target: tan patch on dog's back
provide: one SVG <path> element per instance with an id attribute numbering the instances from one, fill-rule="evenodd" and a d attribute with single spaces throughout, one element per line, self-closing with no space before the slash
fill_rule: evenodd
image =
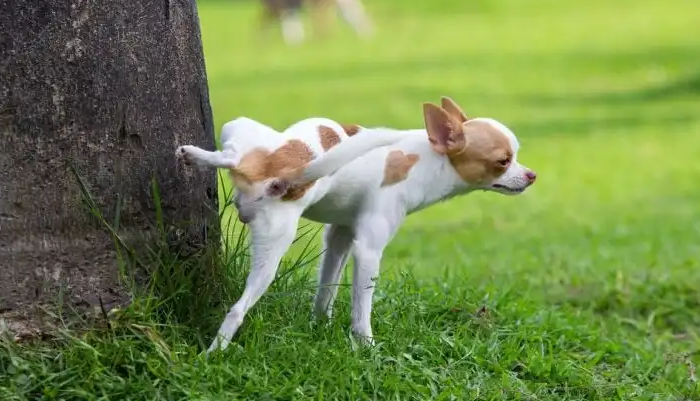
<path id="1" fill-rule="evenodd" d="M 513 151 L 510 141 L 506 135 L 488 122 L 471 120 L 463 125 L 466 145 L 462 151 L 448 155 L 450 162 L 464 181 L 468 183 L 475 184 L 492 181 L 504 174 L 512 161 Z"/>
<path id="2" fill-rule="evenodd" d="M 392 185 L 406 179 L 411 169 L 418 161 L 420 157 L 416 154 L 406 154 L 399 150 L 394 150 L 388 153 L 385 165 L 383 182 L 382 180 L 381 187 Z"/>
<path id="3" fill-rule="evenodd" d="M 361 129 L 362 128 L 358 125 L 354 124 L 346 125 L 348 124 L 343 124 L 341 125 L 347 136 L 352 136 L 358 133 Z"/>
<path id="4" fill-rule="evenodd" d="M 289 174 L 294 171 L 307 164 L 314 158 L 314 154 L 310 148 L 303 142 L 297 139 L 292 139 L 272 152 L 265 149 L 255 149 L 243 156 L 239 164 L 236 168 L 231 170 L 231 175 L 235 183 L 243 189 L 248 185 L 275 177 L 280 177 Z M 293 187 L 281 198 L 284 200 L 295 200 L 301 198 L 314 183 L 314 181 L 303 185 Z"/>
<path id="5" fill-rule="evenodd" d="M 330 127 L 323 125 L 319 125 L 318 129 L 320 140 L 321 145 L 324 151 L 327 151 L 334 146 L 340 143 L 341 141 L 340 137 L 336 131 Z"/>

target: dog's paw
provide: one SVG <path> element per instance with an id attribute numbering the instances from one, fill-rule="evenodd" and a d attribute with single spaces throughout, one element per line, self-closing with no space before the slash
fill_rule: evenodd
<path id="1" fill-rule="evenodd" d="M 194 162 L 194 146 L 188 145 L 184 145 L 186 146 L 181 146 L 177 148 L 176 153 L 176 158 L 183 160 L 185 164 L 189 165 Z"/>
<path id="2" fill-rule="evenodd" d="M 231 337 L 224 333 L 219 332 L 216 336 L 209 347 L 206 352 L 207 356 L 217 351 L 221 351 L 222 352 L 226 350 L 231 343 Z"/>
<path id="3" fill-rule="evenodd" d="M 361 334 L 353 330 L 351 334 L 351 347 L 353 350 L 357 350 L 361 348 L 371 348 L 375 346 L 376 342 L 371 334 L 367 335 L 368 334 Z"/>
<path id="4" fill-rule="evenodd" d="M 206 352 L 207 357 L 208 356 L 214 352 L 217 351 L 223 351 L 227 348 L 228 344 L 228 341 L 226 340 L 221 339 L 222 341 L 221 340 L 220 342 L 220 337 L 217 336 L 209 347 Z"/>
<path id="5" fill-rule="evenodd" d="M 185 165 L 195 166 L 200 172 L 205 172 L 208 168 L 208 164 L 205 159 L 207 154 L 207 152 L 200 148 L 196 146 L 189 145 L 185 145 L 177 148 L 176 152 L 176 156 L 178 159 L 183 161 Z"/>

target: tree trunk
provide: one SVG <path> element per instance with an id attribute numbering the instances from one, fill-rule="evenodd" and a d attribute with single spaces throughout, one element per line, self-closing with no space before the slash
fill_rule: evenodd
<path id="1" fill-rule="evenodd" d="M 93 307 L 102 302 L 108 306 L 124 300 L 125 293 L 119 288 L 113 240 L 81 204 L 81 192 L 70 166 L 83 175 L 107 221 L 113 222 L 119 208 L 122 233 L 133 238 L 154 225 L 155 204 L 151 188 L 152 176 L 158 181 L 165 223 L 179 229 L 191 243 L 202 244 L 217 208 L 216 175 L 183 168 L 174 156 L 177 145 L 193 143 L 210 149 L 214 147 L 213 127 L 196 5 L 194 0 L 87 1 L 0 0 L 0 199 L 0 314 L 26 310 L 34 305 L 55 303 L 61 289 L 63 299 L 75 306 Z"/>

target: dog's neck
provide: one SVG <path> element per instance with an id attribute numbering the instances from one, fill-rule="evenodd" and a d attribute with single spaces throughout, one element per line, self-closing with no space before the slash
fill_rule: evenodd
<path id="1" fill-rule="evenodd" d="M 415 212 L 432 205 L 472 191 L 476 188 L 470 186 L 461 179 L 447 157 L 434 151 L 428 139 L 427 132 L 423 129 L 406 130 L 407 139 L 394 146 L 406 153 L 414 153 L 419 155 L 420 159 L 411 171 L 406 180 L 396 184 L 394 189 L 398 194 L 407 214 Z"/>

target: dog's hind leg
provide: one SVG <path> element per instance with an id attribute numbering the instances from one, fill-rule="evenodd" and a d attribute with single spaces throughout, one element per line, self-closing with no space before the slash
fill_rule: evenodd
<path id="1" fill-rule="evenodd" d="M 318 286 L 315 298 L 314 307 L 314 311 L 317 317 L 322 318 L 326 317 L 330 318 L 332 314 L 333 304 L 337 294 L 341 273 L 346 263 L 352 245 L 353 237 L 353 231 L 351 227 L 340 226 L 336 225 L 326 225 L 324 233 L 324 245 L 325 249 L 320 264 Z"/>
<path id="2" fill-rule="evenodd" d="M 372 300 L 377 279 L 379 275 L 380 264 L 384 249 L 396 232 L 403 217 L 398 215 L 387 218 L 387 214 L 365 216 L 358 221 L 355 231 L 352 250 L 354 261 L 351 322 L 351 329 L 354 335 L 366 343 L 373 343 L 373 335 L 371 326 Z"/>
<path id="3" fill-rule="evenodd" d="M 298 222 L 302 211 L 292 207 L 285 208 L 277 209 L 271 214 L 270 210 L 260 214 L 250 223 L 251 241 L 251 254 L 252 258 L 251 269 L 246 281 L 245 288 L 240 298 L 231 308 L 219 329 L 216 337 L 207 351 L 209 353 L 219 348 L 223 350 L 228 346 L 233 336 L 237 331 L 247 313 L 267 290 L 274 279 L 281 259 L 293 241 L 295 237 Z"/>

